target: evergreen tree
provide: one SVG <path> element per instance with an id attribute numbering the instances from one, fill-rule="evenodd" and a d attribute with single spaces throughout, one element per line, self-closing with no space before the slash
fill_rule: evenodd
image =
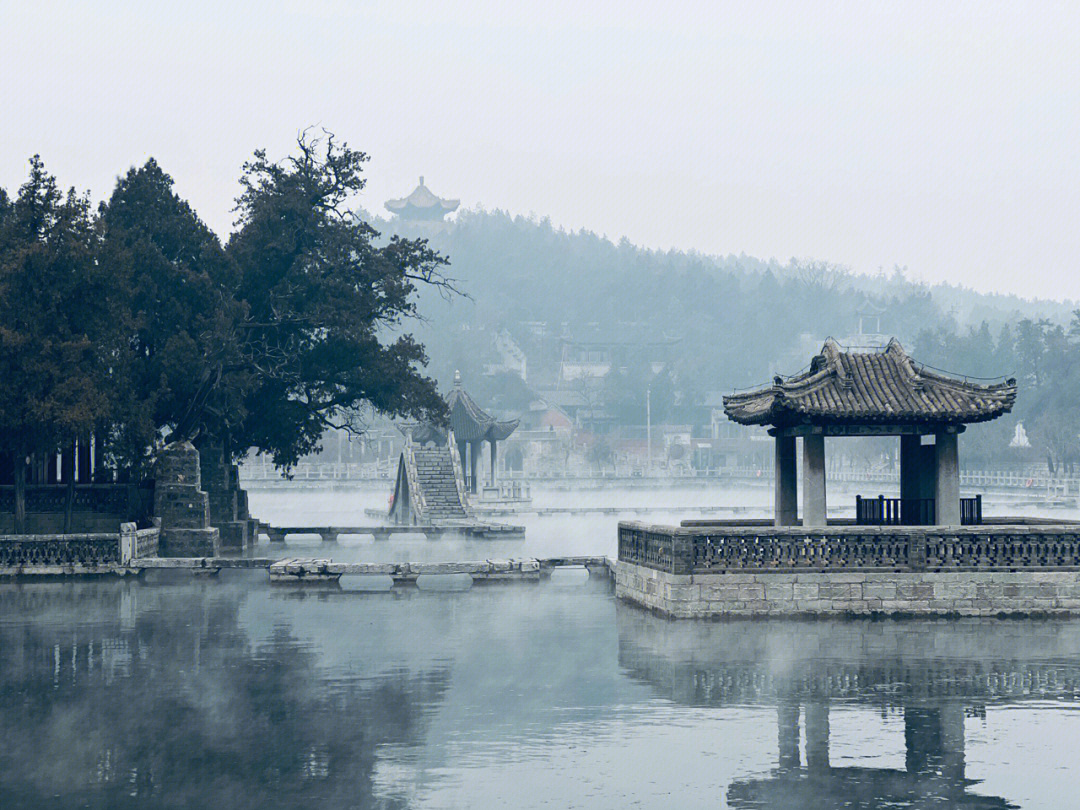
<path id="1" fill-rule="evenodd" d="M 71 191 L 64 195 L 37 155 L 30 162 L 30 175 L 12 202 L 3 204 L 0 219 L 0 380 L 0 442 L 8 454 L 15 485 L 15 531 L 24 530 L 26 463 L 31 453 L 50 456 L 108 423 L 122 382 L 116 372 L 126 364 L 122 328 L 126 319 L 116 278 L 99 261 L 100 241 L 87 197 Z M 70 522 L 73 470 L 64 471 L 69 483 L 67 513 Z"/>

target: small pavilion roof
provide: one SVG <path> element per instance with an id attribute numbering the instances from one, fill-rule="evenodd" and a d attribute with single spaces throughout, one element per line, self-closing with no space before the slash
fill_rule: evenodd
<path id="1" fill-rule="evenodd" d="M 453 388 L 447 398 L 447 403 L 450 414 L 450 426 L 457 440 L 462 442 L 485 441 L 498 441 L 506 439 L 519 426 L 519 420 L 500 421 L 485 412 L 462 387 L 459 373 L 455 372 Z"/>
<path id="2" fill-rule="evenodd" d="M 917 424 L 956 425 L 990 420 L 1008 412 L 1014 404 L 1017 388 L 1015 378 L 986 384 L 933 371 L 914 363 L 894 337 L 883 350 L 868 352 L 846 352 L 832 338 L 826 341 L 820 354 L 812 359 L 809 370 L 786 379 L 777 376 L 772 386 L 724 397 L 724 408 L 730 419 L 741 424 L 786 427 L 801 425 L 848 425 Z"/>
<path id="3" fill-rule="evenodd" d="M 460 200 L 454 199 L 444 199 L 437 196 L 426 187 L 423 175 L 419 180 L 419 184 L 407 197 L 385 201 L 385 209 L 406 219 L 442 219 L 445 215 L 454 211 L 459 207 Z"/>

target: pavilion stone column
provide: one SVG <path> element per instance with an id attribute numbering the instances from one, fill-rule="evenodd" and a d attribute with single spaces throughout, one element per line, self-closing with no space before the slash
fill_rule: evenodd
<path id="1" fill-rule="evenodd" d="M 479 457 L 481 450 L 481 442 L 475 441 L 470 443 L 469 461 L 470 479 L 470 490 L 472 494 L 477 494 L 478 490 Z"/>
<path id="2" fill-rule="evenodd" d="M 825 447 L 823 434 L 812 434 L 803 437 L 804 463 L 803 496 L 803 527 L 826 527 L 826 489 L 825 466 Z"/>
<path id="3" fill-rule="evenodd" d="M 775 436 L 775 475 L 774 479 L 775 495 L 774 509 L 776 526 L 788 526 L 795 525 L 797 521 L 797 495 L 796 440 L 794 436 L 779 435 Z"/>
<path id="4" fill-rule="evenodd" d="M 497 442 L 494 440 L 490 440 L 490 482 L 492 486 L 496 486 L 497 482 Z"/>
<path id="5" fill-rule="evenodd" d="M 921 493 L 920 480 L 920 459 L 919 459 L 921 439 L 920 435 L 900 435 L 900 495 L 901 501 L 911 501 L 925 496 Z"/>
<path id="6" fill-rule="evenodd" d="M 936 496 L 937 466 L 935 445 L 923 444 L 923 436 L 917 435 L 900 435 L 900 480 L 901 522 L 905 525 L 926 525 L 929 521 L 928 502 L 932 502 Z"/>
<path id="7" fill-rule="evenodd" d="M 943 526 L 960 526 L 958 433 L 937 433 L 935 439 L 935 452 L 937 473 L 936 490 L 936 524 Z"/>

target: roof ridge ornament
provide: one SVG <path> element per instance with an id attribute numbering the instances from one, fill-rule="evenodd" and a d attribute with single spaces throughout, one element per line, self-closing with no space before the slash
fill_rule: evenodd
<path id="1" fill-rule="evenodd" d="M 920 391 L 924 389 L 925 380 L 919 368 L 911 356 L 907 354 L 902 345 L 897 338 L 892 337 L 886 347 L 886 353 L 891 354 L 907 373 L 912 385 L 915 389 Z"/>

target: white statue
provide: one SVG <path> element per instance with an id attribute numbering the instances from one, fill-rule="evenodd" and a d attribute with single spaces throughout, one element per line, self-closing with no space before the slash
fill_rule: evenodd
<path id="1" fill-rule="evenodd" d="M 1010 447 L 1019 448 L 1030 448 L 1031 446 L 1022 422 L 1018 422 L 1012 439 L 1009 445 Z"/>

